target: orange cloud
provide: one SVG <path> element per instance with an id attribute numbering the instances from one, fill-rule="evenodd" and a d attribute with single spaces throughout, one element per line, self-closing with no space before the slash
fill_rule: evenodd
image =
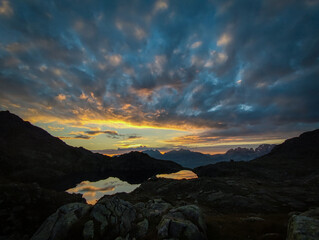
<path id="1" fill-rule="evenodd" d="M 62 94 L 58 94 L 60 95 L 56 96 L 56 99 L 62 102 L 62 101 L 66 100 L 66 95 Z"/>
<path id="2" fill-rule="evenodd" d="M 217 42 L 217 46 L 222 46 L 227 45 L 231 42 L 232 38 L 231 37 L 228 33 L 225 33 L 221 35 Z"/>

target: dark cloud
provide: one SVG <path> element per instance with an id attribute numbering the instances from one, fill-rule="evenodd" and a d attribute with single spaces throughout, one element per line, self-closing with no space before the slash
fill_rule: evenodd
<path id="1" fill-rule="evenodd" d="M 130 135 L 126 137 L 128 138 L 126 139 L 140 139 L 143 137 L 136 135 Z"/>
<path id="2" fill-rule="evenodd" d="M 120 135 L 117 131 L 107 130 L 103 131 L 99 130 L 97 131 L 85 131 L 86 134 L 91 135 L 96 135 L 105 134 L 109 137 L 114 138 L 118 138 L 124 135 Z"/>
<path id="3" fill-rule="evenodd" d="M 0 14 L 0 94 L 1 108 L 12 110 L 22 115 L 35 110 L 39 114 L 65 119 L 79 119 L 83 116 L 103 120 L 117 119 L 138 125 L 167 126 L 189 126 L 207 128 L 209 136 L 225 137 L 229 135 L 250 136 L 261 133 L 277 136 L 319 127 L 318 97 L 319 59 L 319 2 L 314 0 L 300 1 L 277 0 L 211 1 L 78 1 L 14 1 L 6 1 L 7 7 Z M 89 131 L 74 137 L 88 139 L 100 134 L 115 138 L 138 138 L 138 136 L 123 136 L 113 131 Z"/>
<path id="4" fill-rule="evenodd" d="M 63 139 L 82 139 L 87 140 L 92 138 L 92 137 L 85 135 L 79 134 L 81 135 L 67 136 L 61 136 L 58 138 Z"/>
<path id="5" fill-rule="evenodd" d="M 138 139 L 142 138 L 142 137 L 135 134 L 120 134 L 116 131 L 112 130 L 88 130 L 90 131 L 70 132 L 69 134 L 70 136 L 59 137 L 59 138 L 64 139 L 91 139 L 98 135 L 105 134 L 107 137 L 115 139 Z"/>
<path id="6" fill-rule="evenodd" d="M 81 192 L 97 192 L 104 191 L 108 192 L 109 191 L 113 191 L 115 188 L 115 186 L 110 186 L 102 187 L 98 188 L 100 187 L 90 186 L 85 186 L 87 187 L 83 187 L 78 190 Z"/>

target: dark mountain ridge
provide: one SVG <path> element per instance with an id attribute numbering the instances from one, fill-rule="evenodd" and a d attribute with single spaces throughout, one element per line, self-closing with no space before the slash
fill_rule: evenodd
<path id="1" fill-rule="evenodd" d="M 173 172 L 183 169 L 181 166 L 173 162 L 156 160 L 143 153 L 134 152 L 121 156 L 117 158 L 113 158 L 89 151 L 81 147 L 78 148 L 70 146 L 58 138 L 52 136 L 44 130 L 24 121 L 17 116 L 7 111 L 2 111 L 0 114 L 0 171 L 2 178 L 8 178 L 15 181 L 26 182 L 37 182 L 42 186 L 62 190 L 70 187 L 83 180 L 96 180 L 112 176 L 117 176 L 125 180 L 133 182 L 143 181 L 155 174 Z"/>
<path id="2" fill-rule="evenodd" d="M 231 176 L 249 177 L 258 178 L 263 178 L 271 180 L 290 179 L 295 178 L 316 176 L 319 172 L 318 168 L 319 166 L 319 129 L 304 133 L 297 137 L 287 140 L 283 143 L 274 147 L 272 151 L 265 155 L 248 162 L 225 162 L 199 167 L 193 170 L 200 176 L 220 177 Z"/>

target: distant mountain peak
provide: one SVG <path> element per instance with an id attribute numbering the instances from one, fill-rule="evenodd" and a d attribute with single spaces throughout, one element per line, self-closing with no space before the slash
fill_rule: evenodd
<path id="1" fill-rule="evenodd" d="M 160 153 L 160 151 L 156 149 L 147 149 L 149 150 L 144 150 L 143 153 Z"/>
<path id="2" fill-rule="evenodd" d="M 192 152 L 192 151 L 188 149 L 184 149 L 182 148 L 176 151 L 181 152 Z"/>

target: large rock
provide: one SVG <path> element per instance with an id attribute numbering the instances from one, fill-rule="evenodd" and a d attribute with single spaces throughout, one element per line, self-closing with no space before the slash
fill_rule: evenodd
<path id="1" fill-rule="evenodd" d="M 32 240 L 55 240 L 66 239 L 66 238 L 71 227 L 76 223 L 84 216 L 89 212 L 91 206 L 86 204 L 80 203 L 71 203 L 61 207 L 52 215 L 45 221 L 31 239 Z"/>
<path id="2" fill-rule="evenodd" d="M 93 217 L 96 221 L 100 223 L 100 230 L 101 234 L 99 235 L 104 235 L 107 230 L 108 235 L 116 236 L 120 235 L 125 236 L 130 232 L 132 228 L 132 224 L 136 218 L 136 211 L 134 207 L 131 203 L 127 202 L 116 197 L 111 198 L 104 198 L 99 201 L 93 208 L 91 213 L 91 217 Z"/>
<path id="3" fill-rule="evenodd" d="M 287 235 L 287 240 L 318 240 L 319 238 L 319 208 L 315 208 L 317 209 L 310 210 L 301 214 L 292 216 L 289 221 Z"/>
<path id="4" fill-rule="evenodd" d="M 157 228 L 158 230 L 158 237 L 161 239 L 172 238 L 176 239 L 195 240 L 199 240 L 206 239 L 206 226 L 203 220 L 203 218 L 200 210 L 197 206 L 193 205 L 187 205 L 180 207 L 171 209 L 167 214 L 163 216 Z"/>
<path id="5" fill-rule="evenodd" d="M 171 207 L 172 209 L 172 205 L 166 202 L 161 199 L 156 199 L 152 200 L 149 200 L 145 206 L 144 215 L 146 215 L 146 217 L 151 218 L 160 216 L 167 212 Z"/>

